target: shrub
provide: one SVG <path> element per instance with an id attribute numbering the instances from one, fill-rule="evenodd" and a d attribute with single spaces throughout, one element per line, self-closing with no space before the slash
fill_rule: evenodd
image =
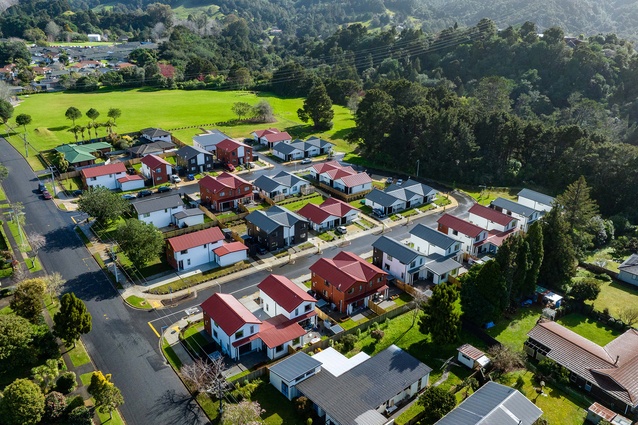
<path id="1" fill-rule="evenodd" d="M 308 413 L 310 412 L 312 405 L 309 399 L 304 396 L 301 396 L 294 400 L 297 412 L 302 416 L 304 416 Z"/>
<path id="2" fill-rule="evenodd" d="M 74 372 L 69 371 L 64 373 L 60 375 L 56 382 L 56 390 L 61 393 L 67 394 L 73 391 L 77 388 L 76 375 Z"/>
<path id="3" fill-rule="evenodd" d="M 354 335 L 350 334 L 343 336 L 340 341 L 342 348 L 344 352 L 348 352 L 352 350 L 354 347 L 357 341 L 357 337 Z"/>
<path id="4" fill-rule="evenodd" d="M 91 413 L 88 408 L 84 406 L 80 406 L 75 408 L 69 415 L 68 420 L 69 425 L 92 425 L 92 417 Z"/>
<path id="5" fill-rule="evenodd" d="M 374 322 L 372 325 L 373 330 L 377 330 L 381 327 L 380 326 L 378 322 Z"/>
<path id="6" fill-rule="evenodd" d="M 356 334 L 359 339 L 361 336 L 361 328 L 359 328 L 356 330 Z"/>
<path id="7" fill-rule="evenodd" d="M 594 277 L 597 279 L 606 282 L 611 282 L 612 280 L 612 279 L 609 275 L 605 274 L 599 274 Z"/>
<path id="8" fill-rule="evenodd" d="M 72 412 L 75 408 L 79 407 L 84 406 L 84 401 L 82 396 L 81 395 L 77 395 L 70 398 L 67 398 L 67 403 L 66 412 L 68 413 Z"/>
<path id="9" fill-rule="evenodd" d="M 49 420 L 54 421 L 58 419 L 63 415 L 65 410 L 67 406 L 67 401 L 62 393 L 54 391 L 45 396 L 45 409 L 44 418 Z"/>
<path id="10" fill-rule="evenodd" d="M 311 418 L 307 418 L 306 423 L 308 425 L 312 425 L 313 423 L 313 419 Z"/>
<path id="11" fill-rule="evenodd" d="M 379 329 L 376 329 L 371 332 L 371 337 L 376 341 L 380 341 L 384 336 L 384 331 L 383 331 Z"/>

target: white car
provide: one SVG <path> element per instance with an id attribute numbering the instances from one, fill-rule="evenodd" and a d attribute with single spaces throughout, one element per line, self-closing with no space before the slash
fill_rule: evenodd
<path id="1" fill-rule="evenodd" d="M 175 174 L 171 176 L 171 178 L 172 182 L 176 183 L 180 183 L 182 181 L 180 177 L 177 175 Z"/>
<path id="2" fill-rule="evenodd" d="M 347 232 L 347 228 L 344 226 L 338 226 L 336 229 L 337 233 L 344 234 L 348 233 Z"/>

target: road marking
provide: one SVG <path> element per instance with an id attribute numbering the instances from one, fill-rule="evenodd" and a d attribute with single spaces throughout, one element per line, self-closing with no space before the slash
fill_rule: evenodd
<path id="1" fill-rule="evenodd" d="M 161 339 L 161 336 L 154 327 L 151 323 L 152 322 L 147 322 L 149 326 L 159 339 L 160 337 Z"/>

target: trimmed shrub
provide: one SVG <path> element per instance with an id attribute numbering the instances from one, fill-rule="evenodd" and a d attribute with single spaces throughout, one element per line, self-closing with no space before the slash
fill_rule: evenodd
<path id="1" fill-rule="evenodd" d="M 56 382 L 56 391 L 57 391 L 63 394 L 67 394 L 73 391 L 77 388 L 76 374 L 71 371 L 64 373 L 60 375 Z"/>
<path id="2" fill-rule="evenodd" d="M 67 406 L 67 402 L 65 396 L 58 391 L 53 391 L 45 396 L 45 409 L 44 418 L 51 421 L 54 421 L 60 418 L 64 413 Z"/>
<path id="3" fill-rule="evenodd" d="M 92 425 L 92 417 L 91 413 L 88 408 L 84 406 L 80 406 L 75 408 L 69 415 L 68 420 L 69 425 Z"/>
<path id="4" fill-rule="evenodd" d="M 70 398 L 67 398 L 67 405 L 66 410 L 67 414 L 69 414 L 75 409 L 79 407 L 84 406 L 84 401 L 82 396 L 81 395 L 77 395 Z"/>
<path id="5" fill-rule="evenodd" d="M 342 348 L 344 352 L 348 352 L 352 350 L 354 347 L 357 341 L 357 337 L 354 335 L 350 334 L 343 336 L 340 341 Z"/>
<path id="6" fill-rule="evenodd" d="M 384 336 L 384 331 L 383 331 L 379 329 L 376 329 L 371 332 L 371 337 L 376 341 L 380 341 Z"/>

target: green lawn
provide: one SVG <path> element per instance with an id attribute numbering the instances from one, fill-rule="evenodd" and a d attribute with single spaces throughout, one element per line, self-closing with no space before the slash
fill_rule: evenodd
<path id="1" fill-rule="evenodd" d="M 209 128 L 217 127 L 231 136 L 241 138 L 248 137 L 253 130 L 263 127 L 274 127 L 288 131 L 295 137 L 306 137 L 313 134 L 333 141 L 338 151 L 352 152 L 353 148 L 342 139 L 354 125 L 352 114 L 347 108 L 335 105 L 334 126 L 329 132 L 314 133 L 309 125 L 301 123 L 297 116 L 297 109 L 302 107 L 303 98 L 283 99 L 267 93 L 255 94 L 251 92 L 198 90 L 197 91 L 132 89 L 128 90 L 102 90 L 90 93 L 69 93 L 61 92 L 40 94 L 21 98 L 20 112 L 31 115 L 34 123 L 27 128 L 27 137 L 30 143 L 40 150 L 51 149 L 63 143 L 74 142 L 74 137 L 68 130 L 72 124 L 63 114 L 72 105 L 84 112 L 90 108 L 96 108 L 101 114 L 99 121 L 104 121 L 109 108 L 116 107 L 121 109 L 122 115 L 117 121 L 116 132 L 121 133 L 134 132 L 152 125 L 173 131 L 175 136 L 189 145 L 193 136 L 200 133 L 199 127 Z M 253 105 L 265 99 L 273 106 L 277 122 L 258 125 L 252 123 L 214 126 L 215 123 L 228 122 L 236 119 L 231 109 L 233 103 L 240 101 Z M 12 136 L 9 141 L 22 152 L 22 145 L 20 137 Z M 33 161 L 32 166 L 42 169 L 42 165 Z M 83 117 L 77 123 L 82 124 L 88 120 Z M 101 136 L 107 134 L 105 130 L 97 133 Z"/>
<path id="2" fill-rule="evenodd" d="M 80 374 L 80 379 L 82 383 L 82 385 L 86 386 L 90 385 L 91 380 L 93 373 L 94 372 L 88 372 L 81 375 Z"/>
<path id="3" fill-rule="evenodd" d="M 501 197 L 515 201 L 517 198 L 517 194 L 521 189 L 490 188 L 464 187 L 462 190 L 477 201 L 480 205 L 488 205 L 490 202 L 498 197 Z"/>
<path id="4" fill-rule="evenodd" d="M 125 423 L 121 417 L 119 413 L 120 412 L 116 410 L 112 412 L 112 418 L 109 417 L 111 416 L 107 413 L 102 413 L 98 411 L 98 416 L 101 423 L 101 424 L 106 425 L 125 425 Z"/>
<path id="5" fill-rule="evenodd" d="M 306 425 L 306 419 L 299 416 L 296 412 L 293 404 L 271 385 L 267 382 L 262 381 L 252 395 L 251 399 L 259 402 L 261 408 L 266 411 L 261 415 L 265 425 Z"/>
<path id="6" fill-rule="evenodd" d="M 178 372 L 182 365 L 181 361 L 170 345 L 163 338 L 162 349 L 169 363 Z"/>
<path id="7" fill-rule="evenodd" d="M 540 306 L 534 305 L 533 307 L 527 308 L 520 308 L 511 319 L 503 319 L 495 323 L 494 327 L 486 331 L 490 335 L 496 339 L 501 343 L 519 351 L 522 349 L 524 341 L 527 340 L 527 333 L 534 327 L 536 322 L 540 316 L 542 310 Z"/>
<path id="8" fill-rule="evenodd" d="M 133 306 L 137 308 L 146 309 L 151 309 L 152 307 L 144 298 L 138 297 L 133 295 L 126 298 L 126 302 Z"/>
<path id="9" fill-rule="evenodd" d="M 585 262 L 601 266 L 613 271 L 617 272 L 619 271 L 618 266 L 625 260 L 619 261 L 613 257 L 612 252 L 613 251 L 611 247 L 607 247 L 593 252 L 585 259 Z"/>
<path id="10" fill-rule="evenodd" d="M 202 321 L 195 325 L 190 326 L 184 333 L 181 337 L 184 342 L 190 349 L 193 353 L 197 353 L 201 351 L 205 346 L 209 344 L 208 339 L 204 335 L 204 326 Z"/>
<path id="11" fill-rule="evenodd" d="M 600 281 L 601 286 L 601 291 L 597 298 L 593 303 L 595 309 L 601 311 L 607 308 L 612 316 L 617 317 L 623 308 L 638 308 L 638 288 L 615 281 L 608 282 L 604 281 Z M 622 299 L 622 303 L 618 301 Z"/>
<path id="12" fill-rule="evenodd" d="M 572 313 L 557 320 L 557 322 L 567 328 L 601 346 L 605 345 L 617 337 L 620 333 L 619 331 L 610 329 L 605 326 L 601 323 L 593 320 L 581 314 L 576 313 Z"/>
<path id="13" fill-rule="evenodd" d="M 81 341 L 77 341 L 76 346 L 68 352 L 69 355 L 74 366 L 77 367 L 81 366 L 90 362 L 90 358 L 84 347 L 83 343 Z"/>
<path id="14" fill-rule="evenodd" d="M 318 205 L 324 202 L 323 198 L 320 194 L 316 193 L 311 196 L 306 197 L 302 197 L 302 199 L 295 201 L 290 202 L 287 200 L 283 202 L 278 203 L 278 205 L 287 209 L 294 212 L 297 212 L 307 204 L 310 203 Z"/>

